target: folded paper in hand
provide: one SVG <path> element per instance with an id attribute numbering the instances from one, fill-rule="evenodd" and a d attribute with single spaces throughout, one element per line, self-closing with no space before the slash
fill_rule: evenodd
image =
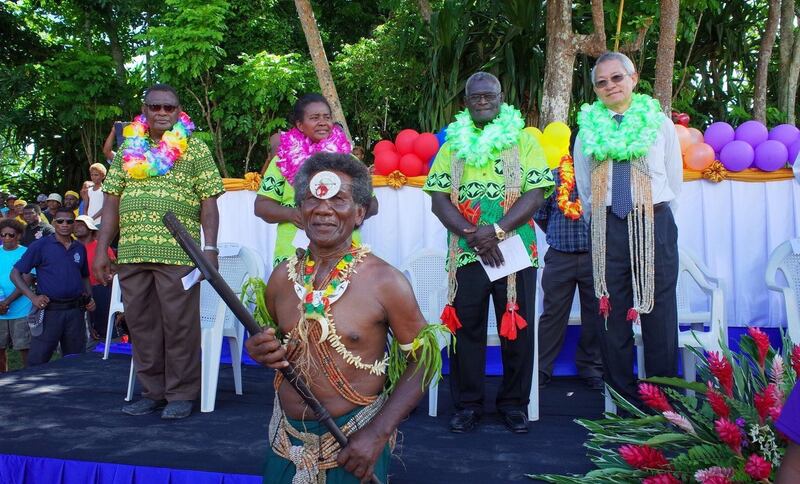
<path id="1" fill-rule="evenodd" d="M 499 242 L 497 246 L 504 258 L 504 264 L 496 267 L 492 267 L 487 264 L 479 257 L 479 262 L 483 267 L 491 281 L 495 281 L 528 267 L 532 267 L 531 260 L 526 250 L 520 235 L 517 234 L 503 241 Z"/>

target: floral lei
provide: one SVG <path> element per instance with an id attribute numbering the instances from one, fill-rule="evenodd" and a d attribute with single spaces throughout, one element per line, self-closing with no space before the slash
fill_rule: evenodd
<path id="1" fill-rule="evenodd" d="M 133 122 L 124 128 L 123 133 L 126 139 L 126 144 L 123 153 L 123 170 L 134 179 L 144 179 L 151 177 L 164 175 L 170 171 L 177 160 L 181 158 L 187 149 L 189 136 L 196 127 L 190 118 L 185 112 L 181 112 L 177 121 L 171 130 L 164 132 L 156 148 L 150 147 L 149 134 L 149 125 L 143 115 L 136 116 Z"/>
<path id="2" fill-rule="evenodd" d="M 573 159 L 569 154 L 563 156 L 560 162 L 560 183 L 556 191 L 556 200 L 558 208 L 561 210 L 565 217 L 571 220 L 577 220 L 581 217 L 582 211 L 582 204 L 580 199 L 576 197 L 575 201 L 570 201 L 570 196 L 575 188 L 575 177 Z"/>
<path id="3" fill-rule="evenodd" d="M 354 268 L 370 251 L 369 246 L 361 246 L 353 243 L 352 247 L 335 266 L 325 280 L 323 289 L 319 290 L 314 289 L 314 280 L 318 269 L 308 250 L 303 263 L 303 273 L 300 277 L 295 270 L 296 264 L 289 263 L 288 267 L 290 279 L 295 283 L 295 290 L 300 298 L 301 319 L 298 325 L 291 333 L 297 333 L 296 337 L 303 339 L 302 331 L 307 333 L 306 322 L 313 320 L 318 322 L 322 330 L 319 344 L 327 341 L 336 352 L 341 355 L 345 362 L 358 369 L 367 371 L 374 375 L 381 375 L 385 374 L 389 359 L 388 354 L 381 360 L 377 360 L 371 364 L 363 363 L 360 356 L 356 356 L 346 348 L 337 332 L 331 309 L 332 304 L 344 293 L 349 284 L 350 276 L 355 272 Z"/>
<path id="4" fill-rule="evenodd" d="M 295 175 L 306 160 L 315 153 L 322 152 L 351 153 L 352 147 L 344 132 L 339 126 L 334 124 L 328 137 L 315 143 L 295 127 L 281 134 L 279 147 L 277 153 L 278 158 L 277 165 L 281 173 L 289 182 L 293 183 Z"/>
<path id="5" fill-rule="evenodd" d="M 649 96 L 641 94 L 633 94 L 631 107 L 625 112 L 622 122 L 618 124 L 609 113 L 608 108 L 600 101 L 583 105 L 577 117 L 580 129 L 579 134 L 584 153 L 592 157 L 597 163 L 610 159 L 618 161 L 629 160 L 645 156 L 656 137 L 665 117 L 658 101 Z"/>
<path id="6" fill-rule="evenodd" d="M 450 124 L 447 130 L 446 141 L 451 143 L 451 148 L 459 159 L 463 159 L 467 165 L 480 168 L 497 159 L 503 151 L 514 145 L 518 142 L 520 132 L 525 124 L 520 111 L 507 104 L 503 104 L 497 117 L 488 124 L 481 130 L 475 126 L 468 110 L 464 110 L 455 116 L 456 121 Z"/>

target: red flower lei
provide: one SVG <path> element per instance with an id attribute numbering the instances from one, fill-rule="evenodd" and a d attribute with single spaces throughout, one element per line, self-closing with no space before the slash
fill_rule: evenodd
<path id="1" fill-rule="evenodd" d="M 582 207 L 581 200 L 576 197 L 575 201 L 570 201 L 570 197 L 575 187 L 575 177 L 573 159 L 569 154 L 563 156 L 560 162 L 560 172 L 561 182 L 556 190 L 556 198 L 557 206 L 568 219 L 577 220 L 582 216 Z"/>

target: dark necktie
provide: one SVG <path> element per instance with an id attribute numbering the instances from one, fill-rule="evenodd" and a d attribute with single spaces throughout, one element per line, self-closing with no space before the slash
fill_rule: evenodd
<path id="1" fill-rule="evenodd" d="M 623 220 L 631 211 L 633 206 L 631 194 L 630 173 L 631 168 L 629 160 L 620 162 L 615 161 L 613 166 L 612 185 L 612 213 Z M 618 124 L 622 122 L 623 115 L 615 113 L 614 118 Z"/>

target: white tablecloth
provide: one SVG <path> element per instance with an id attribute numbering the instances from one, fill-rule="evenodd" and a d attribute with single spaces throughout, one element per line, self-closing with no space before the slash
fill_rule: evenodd
<path id="1" fill-rule="evenodd" d="M 792 181 L 757 183 L 726 181 L 716 184 L 703 181 L 688 182 L 683 184 L 676 217 L 681 247 L 691 252 L 716 275 L 722 278 L 728 324 L 732 326 L 785 326 L 785 314 L 782 297 L 766 288 L 764 274 L 769 255 L 781 242 L 800 235 L 800 184 Z M 371 245 L 375 254 L 398 268 L 415 251 L 427 248 L 446 251 L 446 230 L 431 212 L 430 198 L 419 189 L 407 187 L 395 190 L 386 186 L 374 189 L 380 205 L 379 213 L 365 222 L 362 231 L 363 241 Z M 256 249 L 266 261 L 269 275 L 275 238 L 275 225 L 266 223 L 253 215 L 254 191 L 226 192 L 219 200 L 220 220 L 219 242 L 236 242 Z M 544 254 L 547 247 L 543 234 L 537 230 L 540 254 Z M 703 300 L 699 294 L 693 304 L 703 306 Z"/>

